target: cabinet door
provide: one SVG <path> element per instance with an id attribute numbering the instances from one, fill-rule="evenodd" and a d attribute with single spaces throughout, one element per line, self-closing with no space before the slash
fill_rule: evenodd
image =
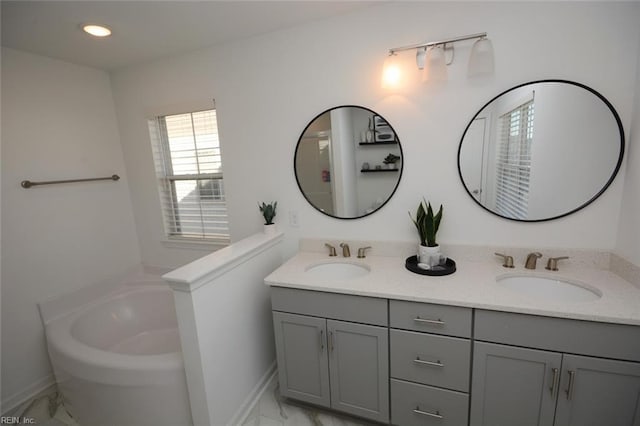
<path id="1" fill-rule="evenodd" d="M 582 356 L 564 355 L 561 381 L 557 407 L 556 426 L 640 426 L 640 364 L 631 362 L 615 361 Z"/>
<path id="2" fill-rule="evenodd" d="M 331 390 L 331 404 L 332 408 L 348 413 L 381 422 L 388 422 L 389 418 L 388 329 L 384 327 L 373 326 L 332 320 L 327 320 L 329 338 Z"/>
<path id="3" fill-rule="evenodd" d="M 559 375 L 562 357 L 560 353 L 512 347 L 495 344 L 476 342 L 474 346 L 470 422 L 470 426 L 549 426 L 553 425 Z"/>
<path id="4" fill-rule="evenodd" d="M 280 389 L 282 395 L 318 405 L 329 407 L 330 403 L 328 361 L 326 338 L 326 319 L 278 312 L 273 312 L 274 329 Z"/>

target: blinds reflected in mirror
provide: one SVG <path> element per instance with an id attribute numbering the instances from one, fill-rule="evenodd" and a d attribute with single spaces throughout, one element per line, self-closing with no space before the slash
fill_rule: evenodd
<path id="1" fill-rule="evenodd" d="M 496 185 L 496 197 L 495 208 L 499 214 L 518 219 L 528 219 L 528 207 L 531 165 L 531 149 L 533 138 L 534 108 L 534 101 L 531 100 L 512 111 L 500 117 L 502 129 L 496 161 L 497 174 Z"/>

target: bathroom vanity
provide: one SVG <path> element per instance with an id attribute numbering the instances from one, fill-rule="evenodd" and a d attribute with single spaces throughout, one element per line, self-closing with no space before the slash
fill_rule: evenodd
<path id="1" fill-rule="evenodd" d="M 532 277 L 565 279 L 587 287 L 598 294 L 594 301 L 557 300 L 533 297 L 500 285 L 498 278 L 506 273 L 497 263 L 458 261 L 458 273 L 445 277 L 422 277 L 405 270 L 402 257 L 372 256 L 362 259 L 329 259 L 318 253 L 301 252 L 269 276 L 265 282 L 272 287 L 272 304 L 281 395 L 379 422 L 400 425 L 500 426 L 585 425 L 632 426 L 640 424 L 640 290 L 607 270 L 566 267 L 563 273 L 518 270 L 514 273 Z M 340 278 L 341 271 L 327 279 L 308 270 L 325 263 L 350 264 L 365 269 L 365 274 Z"/>

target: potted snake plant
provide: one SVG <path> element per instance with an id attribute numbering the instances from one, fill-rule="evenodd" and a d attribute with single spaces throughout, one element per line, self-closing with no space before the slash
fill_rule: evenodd
<path id="1" fill-rule="evenodd" d="M 417 256 L 418 262 L 425 263 L 429 263 L 430 259 L 435 256 L 440 256 L 440 247 L 435 239 L 439 228 L 443 213 L 443 208 L 442 204 L 435 215 L 433 209 L 430 203 L 423 199 L 420 203 L 417 209 L 415 218 L 411 217 L 411 212 L 408 213 L 417 230 L 420 240 Z"/>
<path id="2" fill-rule="evenodd" d="M 262 204 L 258 203 L 259 209 L 263 216 L 265 222 L 264 225 L 264 230 L 265 234 L 274 234 L 277 230 L 276 226 L 273 221 L 276 215 L 277 201 L 266 204 L 263 201 Z"/>

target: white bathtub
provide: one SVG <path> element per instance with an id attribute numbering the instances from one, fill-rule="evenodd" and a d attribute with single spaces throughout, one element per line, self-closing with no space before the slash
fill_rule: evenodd
<path id="1" fill-rule="evenodd" d="M 174 303 L 173 294 L 166 284 L 159 281 L 155 283 L 122 287 L 65 315 L 59 315 L 45 322 L 48 349 L 58 384 L 68 410 L 82 426 L 105 425 L 160 425 L 175 426 L 192 424 L 186 382 Z"/>

